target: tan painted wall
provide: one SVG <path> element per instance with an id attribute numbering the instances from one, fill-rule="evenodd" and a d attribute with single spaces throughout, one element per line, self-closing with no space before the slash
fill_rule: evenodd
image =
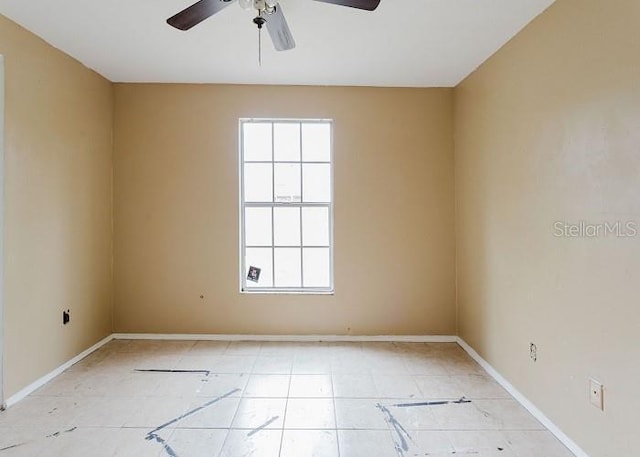
<path id="1" fill-rule="evenodd" d="M 0 54 L 4 54 L 6 74 L 5 125 L 5 299 L 5 396 L 9 396 L 68 360 L 110 333 L 112 320 L 111 232 L 112 228 L 111 177 L 112 86 L 109 82 L 0 15 Z M 71 308 L 72 321 L 67 327 L 62 326 L 62 309 Z"/>
<path id="2" fill-rule="evenodd" d="M 451 90 L 186 85 L 115 85 L 115 330 L 119 332 L 235 333 L 264 334 L 452 334 L 455 329 L 453 205 L 452 96 Z M 240 295 L 238 281 L 238 119 L 242 117 L 305 117 L 334 119 L 335 191 L 335 296 Z"/>
<path id="3" fill-rule="evenodd" d="M 459 334 L 593 457 L 637 455 L 640 370 L 640 235 L 632 238 L 599 237 L 590 239 L 553 237 L 555 221 L 599 223 L 621 221 L 640 222 L 640 3 L 636 0 L 559 0 L 455 90 L 455 125 L 459 323 Z M 587 380 L 591 375 L 606 384 L 604 414 L 588 404 Z M 538 363 L 529 360 L 529 342 L 538 343 Z"/>

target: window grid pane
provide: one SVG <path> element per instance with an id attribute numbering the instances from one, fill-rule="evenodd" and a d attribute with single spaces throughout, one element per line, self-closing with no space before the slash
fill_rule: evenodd
<path id="1" fill-rule="evenodd" d="M 330 270 L 329 265 L 330 260 L 329 249 L 327 248 L 305 248 L 302 250 L 304 257 L 303 269 L 307 272 L 305 285 L 312 287 L 328 287 L 330 282 L 329 274 Z"/>
<path id="2" fill-rule="evenodd" d="M 251 289 L 266 287 L 272 287 L 273 283 L 272 257 L 273 255 L 272 248 L 247 248 L 245 256 L 245 266 L 244 270 L 245 278 L 248 274 L 250 267 L 256 267 L 260 268 L 260 275 L 258 281 L 247 281 L 246 288 Z"/>
<path id="3" fill-rule="evenodd" d="M 300 237 L 300 207 L 279 207 L 274 209 L 274 225 L 275 231 L 274 242 L 274 246 L 301 246 Z"/>
<path id="4" fill-rule="evenodd" d="M 265 161 L 270 161 L 273 157 L 273 148 L 267 145 L 272 144 L 272 130 L 268 124 L 260 123 L 245 123 L 242 130 L 243 136 L 244 162 Z"/>
<path id="5" fill-rule="evenodd" d="M 301 127 L 300 123 L 274 123 L 274 161 L 279 162 L 286 162 L 290 161 L 295 162 L 300 162 L 301 153 L 300 131 Z"/>
<path id="6" fill-rule="evenodd" d="M 331 125 L 329 121 L 259 121 L 247 120 L 241 122 L 241 231 L 242 273 L 241 290 L 253 291 L 332 292 L 332 208 Z M 249 267 L 258 267 L 265 276 L 256 283 L 247 279 Z M 247 223 L 265 225 L 270 218 L 271 227 L 247 227 Z M 270 255 L 255 256 L 262 245 L 261 251 L 268 250 Z M 252 261 L 268 262 L 270 265 L 248 265 Z M 245 143 L 250 147 L 249 157 L 245 156 Z M 249 209 L 261 209 L 261 212 L 248 213 Z M 270 235 L 271 241 L 270 247 L 264 244 Z M 257 132 L 258 139 L 251 137 L 251 132 Z M 250 218 L 249 214 L 262 216 Z"/>
<path id="7" fill-rule="evenodd" d="M 302 191 L 302 202 L 329 202 L 331 199 L 331 180 L 330 176 L 331 172 L 329 164 L 311 164 L 303 163 L 302 168 L 302 180 L 303 184 Z"/>
<path id="8" fill-rule="evenodd" d="M 273 201 L 273 171 L 272 166 L 261 163 L 246 163 L 244 166 L 244 198 L 246 202 L 268 202 Z"/>
<path id="9" fill-rule="evenodd" d="M 245 242 L 247 247 L 271 247 L 273 244 L 273 239 L 271 231 L 272 221 L 271 223 L 272 213 L 272 208 L 256 207 L 245 207 Z"/>
<path id="10" fill-rule="evenodd" d="M 279 202 L 300 202 L 302 193 L 301 190 L 301 173 L 300 169 L 301 165 L 298 163 L 284 163 L 274 162 L 274 186 L 275 192 L 274 197 L 274 201 Z"/>
<path id="11" fill-rule="evenodd" d="M 275 266 L 274 273 L 274 285 L 277 287 L 287 287 L 298 288 L 302 286 L 301 275 L 302 266 L 299 260 L 301 256 L 301 248 L 274 248 L 274 255 Z"/>

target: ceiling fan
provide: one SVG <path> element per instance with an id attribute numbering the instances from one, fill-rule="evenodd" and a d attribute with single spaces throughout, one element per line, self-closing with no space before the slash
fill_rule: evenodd
<path id="1" fill-rule="evenodd" d="M 260 31 L 265 24 L 276 50 L 281 51 L 293 49 L 296 45 L 283 13 L 280 5 L 277 0 L 238 0 L 240 6 L 247 10 L 255 9 L 258 14 L 253 20 Z M 186 31 L 230 5 L 236 0 L 201 0 L 196 3 L 174 15 L 167 20 L 168 24 L 177 29 Z M 321 2 L 371 11 L 375 10 L 379 4 L 381 0 L 314 0 Z"/>

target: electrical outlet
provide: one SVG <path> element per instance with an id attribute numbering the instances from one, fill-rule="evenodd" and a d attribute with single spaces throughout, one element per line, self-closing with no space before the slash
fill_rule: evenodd
<path id="1" fill-rule="evenodd" d="M 530 357 L 535 363 L 537 360 L 537 347 L 534 343 L 530 343 Z"/>
<path id="2" fill-rule="evenodd" d="M 604 393 L 604 389 L 602 383 L 592 378 L 589 381 L 589 395 L 590 403 L 597 408 L 603 411 L 604 409 L 604 399 L 603 397 Z"/>

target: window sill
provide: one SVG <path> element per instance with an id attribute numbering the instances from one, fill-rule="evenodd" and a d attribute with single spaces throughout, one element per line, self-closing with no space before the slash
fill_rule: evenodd
<path id="1" fill-rule="evenodd" d="M 241 294 L 254 295 L 335 295 L 335 289 L 327 290 L 297 290 L 293 289 L 289 290 L 285 289 L 278 290 L 262 289 L 254 289 L 242 290 L 241 288 L 240 292 Z"/>

